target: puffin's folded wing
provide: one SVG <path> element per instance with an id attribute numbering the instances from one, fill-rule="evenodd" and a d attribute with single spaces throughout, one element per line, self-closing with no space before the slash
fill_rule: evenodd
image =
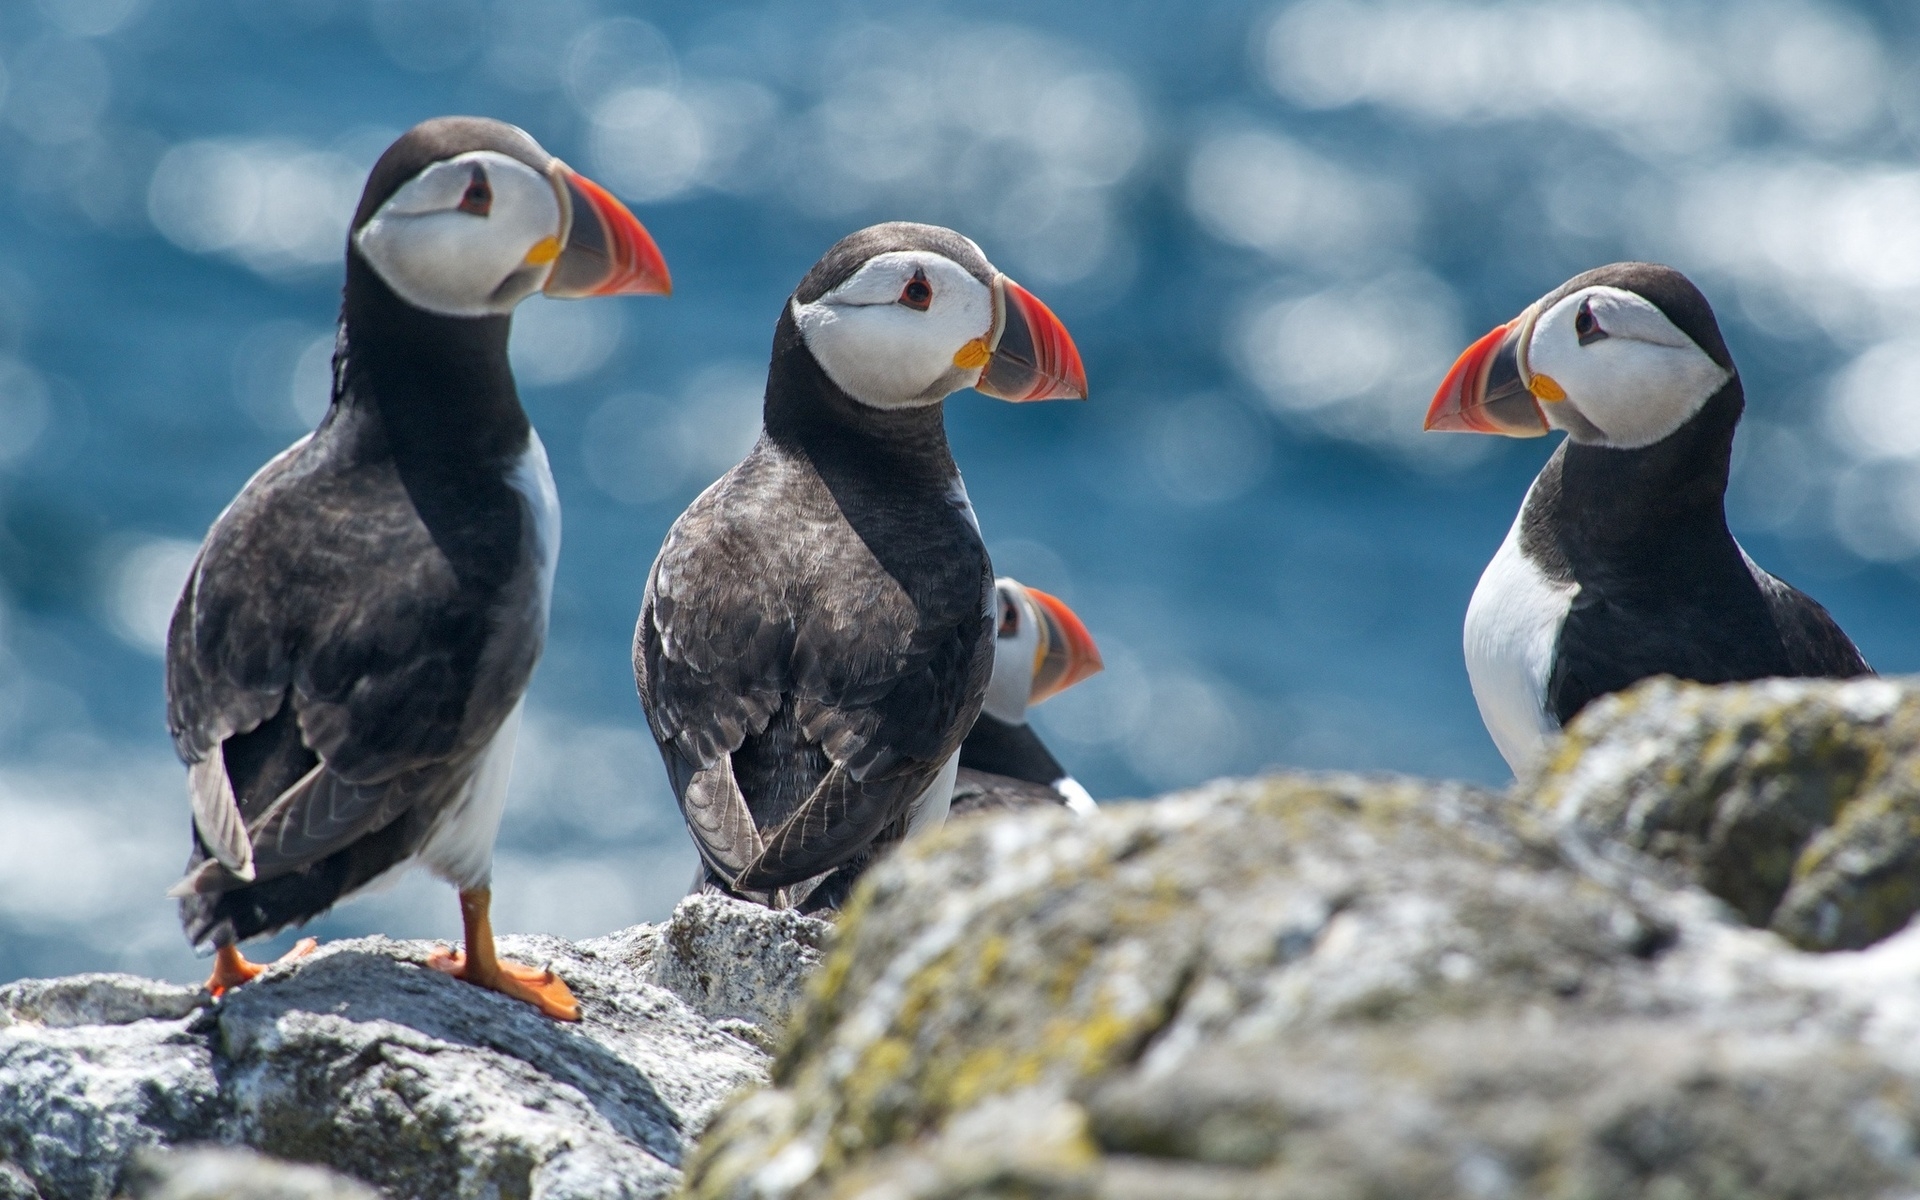
<path id="1" fill-rule="evenodd" d="M 463 579 L 416 511 L 397 477 L 303 474 L 289 451 L 262 470 L 214 525 L 181 599 L 169 633 L 167 684 L 170 727 L 183 756 L 209 780 L 196 791 L 196 813 L 209 812 L 201 837 L 215 853 L 226 838 L 212 777 L 222 772 L 251 838 L 254 872 L 263 880 L 331 854 L 433 793 L 437 776 L 482 752 L 518 699 L 542 644 L 543 615 L 527 568 L 488 588 Z M 243 883 L 225 869 L 218 883 Z"/>
<path id="2" fill-rule="evenodd" d="M 736 878 L 736 887 L 762 892 L 798 883 L 836 868 L 867 849 L 884 829 L 900 819 L 939 774 L 940 766 L 864 782 L 854 780 L 843 765 L 836 764 L 805 803 L 766 837 L 765 851 Z"/>
<path id="3" fill-rule="evenodd" d="M 985 559 L 952 565 L 956 578 L 916 603 L 859 540 L 830 527 L 800 539 L 809 547 L 808 572 L 834 581 L 831 588 L 811 588 L 764 564 L 781 561 L 767 530 L 725 510 L 731 487 L 751 491 L 750 460 L 697 501 L 675 524 L 650 574 L 635 638 L 634 664 L 641 700 L 687 820 L 708 862 L 752 891 L 799 882 L 849 860 L 906 811 L 952 756 L 975 714 L 991 665 L 991 630 L 984 615 L 992 580 Z M 743 835 L 755 812 L 761 815 L 761 849 Z"/>
<path id="4" fill-rule="evenodd" d="M 1859 650 L 1822 605 L 1797 589 L 1759 568 L 1749 560 L 1748 564 L 1760 585 L 1776 623 L 1792 669 L 1797 674 L 1810 677 L 1850 678 L 1874 673 Z"/>
<path id="5" fill-rule="evenodd" d="M 175 894 L 216 893 L 282 876 L 319 861 L 388 825 L 431 790 L 434 772 L 413 772 L 375 783 L 353 784 L 318 764 L 277 798 L 251 829 L 252 872 L 242 878 L 212 859 L 192 871 L 175 890 Z"/>

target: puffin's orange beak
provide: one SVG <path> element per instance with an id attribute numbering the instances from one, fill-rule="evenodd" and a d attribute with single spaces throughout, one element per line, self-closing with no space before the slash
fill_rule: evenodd
<path id="1" fill-rule="evenodd" d="M 560 298 L 672 293 L 669 270 L 655 242 L 637 218 L 606 189 L 555 160 L 551 170 L 568 216 L 565 239 L 543 291 L 551 297 Z"/>
<path id="2" fill-rule="evenodd" d="M 1525 313 L 1478 339 L 1460 355 L 1444 379 L 1427 413 L 1425 430 L 1493 434 L 1515 437 L 1538 437 L 1551 430 L 1535 394 L 1523 383 L 1518 357 L 1519 338 L 1531 332 L 1531 324 Z"/>
<path id="3" fill-rule="evenodd" d="M 1028 703 L 1036 704 L 1103 670 L 1103 664 L 1097 646 L 1082 622 L 1063 601 L 1035 588 L 1024 587 L 1040 615 L 1039 638 L 1035 653 L 1035 665 Z"/>
<path id="4" fill-rule="evenodd" d="M 968 346 L 990 351 L 975 390 L 982 394 L 1016 403 L 1060 398 L 1085 399 L 1089 393 L 1081 357 L 1065 326 L 1038 298 L 1001 274 L 994 279 L 994 331 L 988 335 L 995 340 L 991 346 L 981 346 L 978 340 Z"/>

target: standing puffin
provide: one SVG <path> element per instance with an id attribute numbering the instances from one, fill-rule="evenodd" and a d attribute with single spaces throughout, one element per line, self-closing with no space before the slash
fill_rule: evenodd
<path id="1" fill-rule="evenodd" d="M 1005 576 L 995 581 L 996 619 L 993 664 L 983 708 L 962 745 L 951 807 L 951 816 L 1061 805 L 1084 817 L 1097 810 L 1091 795 L 1059 763 L 1027 722 L 1027 709 L 1100 671 L 1103 665 L 1095 642 L 1075 613 L 1057 598 Z"/>
<path id="2" fill-rule="evenodd" d="M 1086 397 L 1081 358 L 1064 326 L 1040 301 L 995 269 L 971 240 L 942 227 L 888 222 L 844 237 L 810 270 L 786 303 L 776 326 L 759 440 L 746 458 L 707 489 L 674 523 L 650 572 L 635 635 L 634 664 L 639 696 L 711 887 L 773 906 L 831 908 L 878 849 L 946 818 L 961 745 L 982 706 L 994 657 L 994 579 L 967 493 L 947 446 L 942 401 L 962 387 L 1013 402 Z"/>
<path id="3" fill-rule="evenodd" d="M 1482 718 L 1505 759 L 1518 772 L 1589 701 L 1656 674 L 1714 683 L 1779 676 L 1844 677 L 1872 674 L 1862 655 L 1820 604 L 1755 565 L 1728 531 L 1724 508 L 1733 438 L 1745 402 L 1740 381 L 1711 309 L 1701 292 L 1680 272 L 1661 265 L 1619 262 L 1574 277 L 1465 350 L 1442 383 L 1426 418 L 1426 429 L 1535 437 L 1559 428 L 1568 435 L 1530 486 L 1515 522 L 1473 593 L 1463 630 L 1466 664 Z"/>
<path id="4" fill-rule="evenodd" d="M 510 125 L 478 118 L 440 118 L 414 127 L 389 147 L 372 170 L 350 230 L 330 408 L 316 429 L 258 471 L 208 532 L 171 620 L 166 665 L 169 729 L 188 770 L 194 842 L 185 878 L 175 887 L 188 939 L 217 953 L 208 988 L 216 994 L 258 975 L 236 944 L 308 919 L 415 858 L 460 889 L 466 951 L 435 956 L 434 966 L 571 1020 L 579 1011 L 566 985 L 550 974 L 496 958 L 489 921 L 490 869 L 526 686 L 543 647 L 559 539 L 559 508 L 544 450 L 519 401 L 506 350 L 512 309 L 535 291 L 564 298 L 669 292 L 667 268 L 646 230 L 619 202 Z"/>

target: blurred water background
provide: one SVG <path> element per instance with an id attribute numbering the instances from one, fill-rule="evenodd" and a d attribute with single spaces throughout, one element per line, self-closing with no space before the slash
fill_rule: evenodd
<path id="1" fill-rule="evenodd" d="M 694 861 L 633 697 L 627 645 L 646 569 L 672 517 L 752 442 L 771 327 L 792 284 L 837 236 L 876 219 L 913 218 L 958 226 L 1065 318 L 1089 365 L 1093 401 L 1017 408 L 961 394 L 947 423 L 998 568 L 1067 598 L 1101 641 L 1107 673 L 1036 711 L 1041 731 L 1097 797 L 1139 795 L 1270 764 L 1411 771 L 1500 783 L 1507 775 L 1478 721 L 1461 664 L 1458 629 L 1468 595 L 1550 445 L 1420 434 L 1425 401 L 1457 350 L 1574 271 L 1629 256 L 1675 262 L 1713 299 L 1749 390 L 1730 510 L 1754 557 L 1824 600 L 1883 671 L 1920 667 L 1920 133 L 1920 11 L 1897 3 L 1584 3 L 1395 0 L 869 3 L 570 0 L 12 0 L 0 6 L 0 962 L 0 978 L 108 967 L 195 977 L 164 891 L 186 855 L 184 780 L 164 734 L 160 654 L 166 618 L 200 535 L 252 471 L 323 410 L 344 232 L 367 166 L 398 131 L 432 114 L 469 111 L 512 120 L 630 202 L 670 258 L 672 300 L 524 305 L 513 338 L 521 391 L 551 453 L 567 525 L 549 648 L 534 685 L 495 877 L 499 926 L 585 936 L 665 914 Z M 330 916 L 313 933 L 457 936 L 450 891 L 419 876 Z"/>

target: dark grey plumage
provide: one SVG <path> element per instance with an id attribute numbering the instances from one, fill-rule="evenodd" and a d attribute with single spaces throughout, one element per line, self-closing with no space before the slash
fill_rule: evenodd
<path id="1" fill-rule="evenodd" d="M 763 435 L 746 459 L 715 483 L 674 523 L 650 574 L 635 637 L 634 666 L 642 703 L 690 829 L 716 886 L 778 903 L 782 888 L 815 906 L 831 904 L 874 851 L 905 835 L 911 805 L 941 773 L 979 712 L 992 663 L 991 570 L 947 445 L 940 404 L 883 411 L 852 400 L 825 374 L 801 338 L 789 304 L 778 322 L 769 371 Z M 891 249 L 936 249 L 987 283 L 993 270 L 965 238 L 925 226 L 891 225 L 863 231 L 830 250 L 794 293 L 801 304 L 821 297 L 875 255 Z M 817 888 L 807 881 L 843 869 Z"/>
<path id="2" fill-rule="evenodd" d="M 190 767 L 198 824 L 181 906 L 189 939 L 223 946 L 307 919 L 417 852 L 467 785 L 523 690 L 542 649 L 545 626 L 543 516 L 514 478 L 537 449 L 506 360 L 508 317 L 441 317 L 406 304 L 350 249 L 332 406 L 316 431 L 265 466 L 212 526 L 174 614 L 167 652 L 168 722 L 177 750 Z M 547 157 L 522 133 L 490 121 L 429 122 L 395 144 L 372 174 L 356 225 L 424 164 L 458 149 L 493 148 L 543 166 Z M 249 833 L 251 863 L 232 862 L 231 846 L 210 846 L 200 830 L 221 827 L 223 802 Z"/>

